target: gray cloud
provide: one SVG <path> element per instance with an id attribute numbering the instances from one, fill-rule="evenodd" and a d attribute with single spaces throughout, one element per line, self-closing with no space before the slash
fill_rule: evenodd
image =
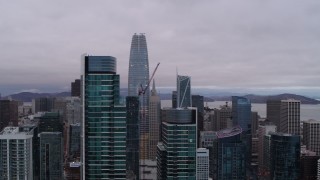
<path id="1" fill-rule="evenodd" d="M 146 32 L 151 73 L 158 62 L 162 63 L 156 73 L 157 86 L 175 86 L 176 67 L 179 73 L 192 76 L 192 86 L 211 86 L 223 88 L 290 88 L 294 87 L 311 88 L 319 88 L 320 56 L 320 2 L 314 0 L 300 1 L 296 0 L 270 1 L 251 0 L 237 1 L 208 0 L 200 1 L 139 1 L 104 1 L 100 0 L 92 2 L 81 0 L 64 1 L 60 0 L 48 2 L 37 0 L 28 1 L 0 1 L 0 92 L 8 89 L 21 88 L 14 90 L 29 89 L 62 90 L 74 79 L 80 77 L 80 55 L 86 52 L 93 55 L 111 55 L 118 58 L 118 72 L 121 76 L 121 86 L 126 88 L 131 35 L 136 32 Z"/>

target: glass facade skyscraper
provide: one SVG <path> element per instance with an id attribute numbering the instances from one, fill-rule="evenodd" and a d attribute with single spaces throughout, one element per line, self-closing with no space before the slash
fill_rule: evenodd
<path id="1" fill-rule="evenodd" d="M 235 127 L 227 129 L 222 130 L 217 132 L 217 138 L 214 142 L 213 152 L 212 153 L 214 159 L 213 164 L 210 164 L 210 166 L 213 165 L 214 173 L 214 179 L 225 180 L 241 180 L 246 179 L 245 149 L 245 146 L 241 140 L 241 136 L 242 130 L 240 126 L 235 126 Z"/>
<path id="2" fill-rule="evenodd" d="M 137 96 L 128 96 L 126 97 L 127 117 L 127 141 L 126 145 L 127 153 L 127 164 L 128 178 L 131 179 L 139 179 L 139 97 Z"/>
<path id="3" fill-rule="evenodd" d="M 82 179 L 126 179 L 126 137 L 127 133 L 126 126 L 126 106 L 119 103 L 120 96 L 119 95 L 119 75 L 116 74 L 116 58 L 109 56 L 83 56 L 82 93 L 83 116 L 81 124 L 81 143 Z"/>
<path id="4" fill-rule="evenodd" d="M 243 97 L 233 96 L 232 97 L 232 116 L 234 125 L 239 125 L 242 129 L 245 132 L 249 130 L 251 130 L 251 103 L 249 99 Z"/>
<path id="5" fill-rule="evenodd" d="M 162 115 L 164 115 L 162 118 L 162 137 L 161 139 L 162 143 L 159 143 L 157 149 L 157 171 L 158 169 L 157 179 L 183 179 L 196 180 L 196 162 L 197 140 L 197 127 L 196 122 L 197 116 L 196 109 L 173 109 L 169 108 L 162 110 Z"/>
<path id="6" fill-rule="evenodd" d="M 38 135 L 40 139 L 40 179 L 48 180 L 55 179 L 63 179 L 63 150 L 62 137 L 62 133 L 60 132 L 43 132 Z"/>
<path id="7" fill-rule="evenodd" d="M 147 86 L 149 79 L 149 70 L 148 53 L 146 39 L 145 35 L 142 33 L 140 34 L 134 34 L 132 38 L 131 46 L 129 63 L 128 84 L 128 96 L 138 96 L 139 92 Z M 140 117 L 140 159 L 147 159 L 148 155 L 149 143 L 149 122 L 148 118 L 149 92 L 149 87 L 145 92 L 141 94 L 140 99 L 140 112 L 141 110 Z"/>
<path id="8" fill-rule="evenodd" d="M 180 108 L 191 107 L 192 103 L 191 94 L 191 77 L 187 76 L 183 76 L 177 75 L 177 108 Z"/>
<path id="9" fill-rule="evenodd" d="M 296 135 L 287 134 L 281 133 L 274 133 L 272 134 L 271 135 L 271 146 L 270 150 L 271 164 L 270 172 L 271 176 L 271 180 L 272 179 L 296 180 L 299 179 L 300 167 L 300 136 Z"/>

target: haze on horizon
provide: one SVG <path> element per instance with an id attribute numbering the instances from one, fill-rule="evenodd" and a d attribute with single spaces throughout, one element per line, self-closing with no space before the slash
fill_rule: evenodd
<path id="1" fill-rule="evenodd" d="M 230 1 L 216 0 L 193 1 L 185 0 L 144 1 L 140 0 L 109 1 L 101 0 L 93 1 L 75 0 L 65 1 L 61 0 L 51 1 L 32 0 L 26 1 L 4 1 L 0 2 L 0 48 L 1 55 L 0 76 L 0 94 L 5 95 L 21 91 L 44 92 L 56 92 L 70 90 L 70 83 L 75 79 L 80 77 L 81 70 L 80 59 L 81 54 L 86 53 L 93 55 L 110 55 L 117 58 L 117 72 L 121 77 L 121 87 L 126 89 L 131 38 L 134 33 L 146 33 L 149 55 L 150 75 L 157 63 L 161 63 L 155 76 L 157 87 L 175 87 L 175 79 L 177 68 L 179 74 L 191 76 L 192 87 L 201 87 L 224 91 L 267 93 L 271 94 L 289 92 L 314 96 L 320 96 L 320 60 L 320 2 L 316 0 L 284 0 L 280 1 L 276 0 L 265 1 L 257 0 Z"/>

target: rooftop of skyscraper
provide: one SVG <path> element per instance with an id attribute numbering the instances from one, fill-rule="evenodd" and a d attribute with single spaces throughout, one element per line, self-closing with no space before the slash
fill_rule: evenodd
<path id="1" fill-rule="evenodd" d="M 242 133 L 242 128 L 239 126 L 235 126 L 235 127 L 224 129 L 217 132 L 217 136 L 218 138 L 222 138 L 234 136 Z"/>

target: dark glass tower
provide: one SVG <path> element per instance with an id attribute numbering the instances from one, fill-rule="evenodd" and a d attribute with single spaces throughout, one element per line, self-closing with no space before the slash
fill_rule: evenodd
<path id="1" fill-rule="evenodd" d="M 82 89 L 83 95 L 82 100 L 83 112 L 82 110 L 83 116 L 81 124 L 81 145 L 82 179 L 126 179 L 126 137 L 127 133 L 126 126 L 126 107 L 119 103 L 120 96 L 119 85 L 119 75 L 116 74 L 116 58 L 109 56 L 83 56 L 83 71 L 82 81 L 83 86 Z"/>
<path id="2" fill-rule="evenodd" d="M 146 38 L 144 34 L 134 34 L 132 38 L 131 46 L 129 63 L 128 84 L 128 96 L 138 96 L 140 90 L 146 87 L 149 80 L 149 73 L 148 52 L 147 47 Z M 149 133 L 148 107 L 149 103 L 149 88 L 145 90 L 145 94 L 141 94 L 140 99 L 140 130 L 140 159 L 147 159 L 148 155 L 149 139 L 148 141 Z"/>
<path id="3" fill-rule="evenodd" d="M 196 164 L 197 134 L 197 109 L 176 109 L 168 108 L 162 110 L 162 135 L 161 139 L 162 143 L 159 143 L 157 147 L 157 179 L 161 180 L 164 179 L 183 179 L 196 180 Z"/>
<path id="4" fill-rule="evenodd" d="M 299 179 L 300 167 L 300 136 L 280 133 L 273 133 L 275 134 L 271 134 L 271 146 L 270 150 L 271 164 L 271 170 L 270 175 L 271 173 L 271 179 L 277 179 L 294 180 Z"/>
<path id="5" fill-rule="evenodd" d="M 127 143 L 126 147 L 127 153 L 127 161 L 128 179 L 139 179 L 139 97 L 137 96 L 128 96 L 127 98 L 126 96 L 127 117 Z"/>
<path id="6" fill-rule="evenodd" d="M 63 150 L 62 137 L 62 133 L 60 132 L 43 132 L 38 135 L 40 139 L 40 179 L 63 179 Z"/>
<path id="7" fill-rule="evenodd" d="M 210 166 L 213 165 L 214 172 L 214 179 L 237 180 L 241 180 L 246 179 L 245 151 L 245 146 L 242 142 L 241 137 L 242 129 L 238 126 L 231 128 L 222 130 L 217 132 L 217 138 L 214 144 L 213 157 L 215 160 L 213 164 L 210 164 Z"/>
<path id="8" fill-rule="evenodd" d="M 249 99 L 243 97 L 233 96 L 232 97 L 232 116 L 234 125 L 239 125 L 242 129 L 245 132 L 249 130 L 251 130 L 251 103 Z"/>

